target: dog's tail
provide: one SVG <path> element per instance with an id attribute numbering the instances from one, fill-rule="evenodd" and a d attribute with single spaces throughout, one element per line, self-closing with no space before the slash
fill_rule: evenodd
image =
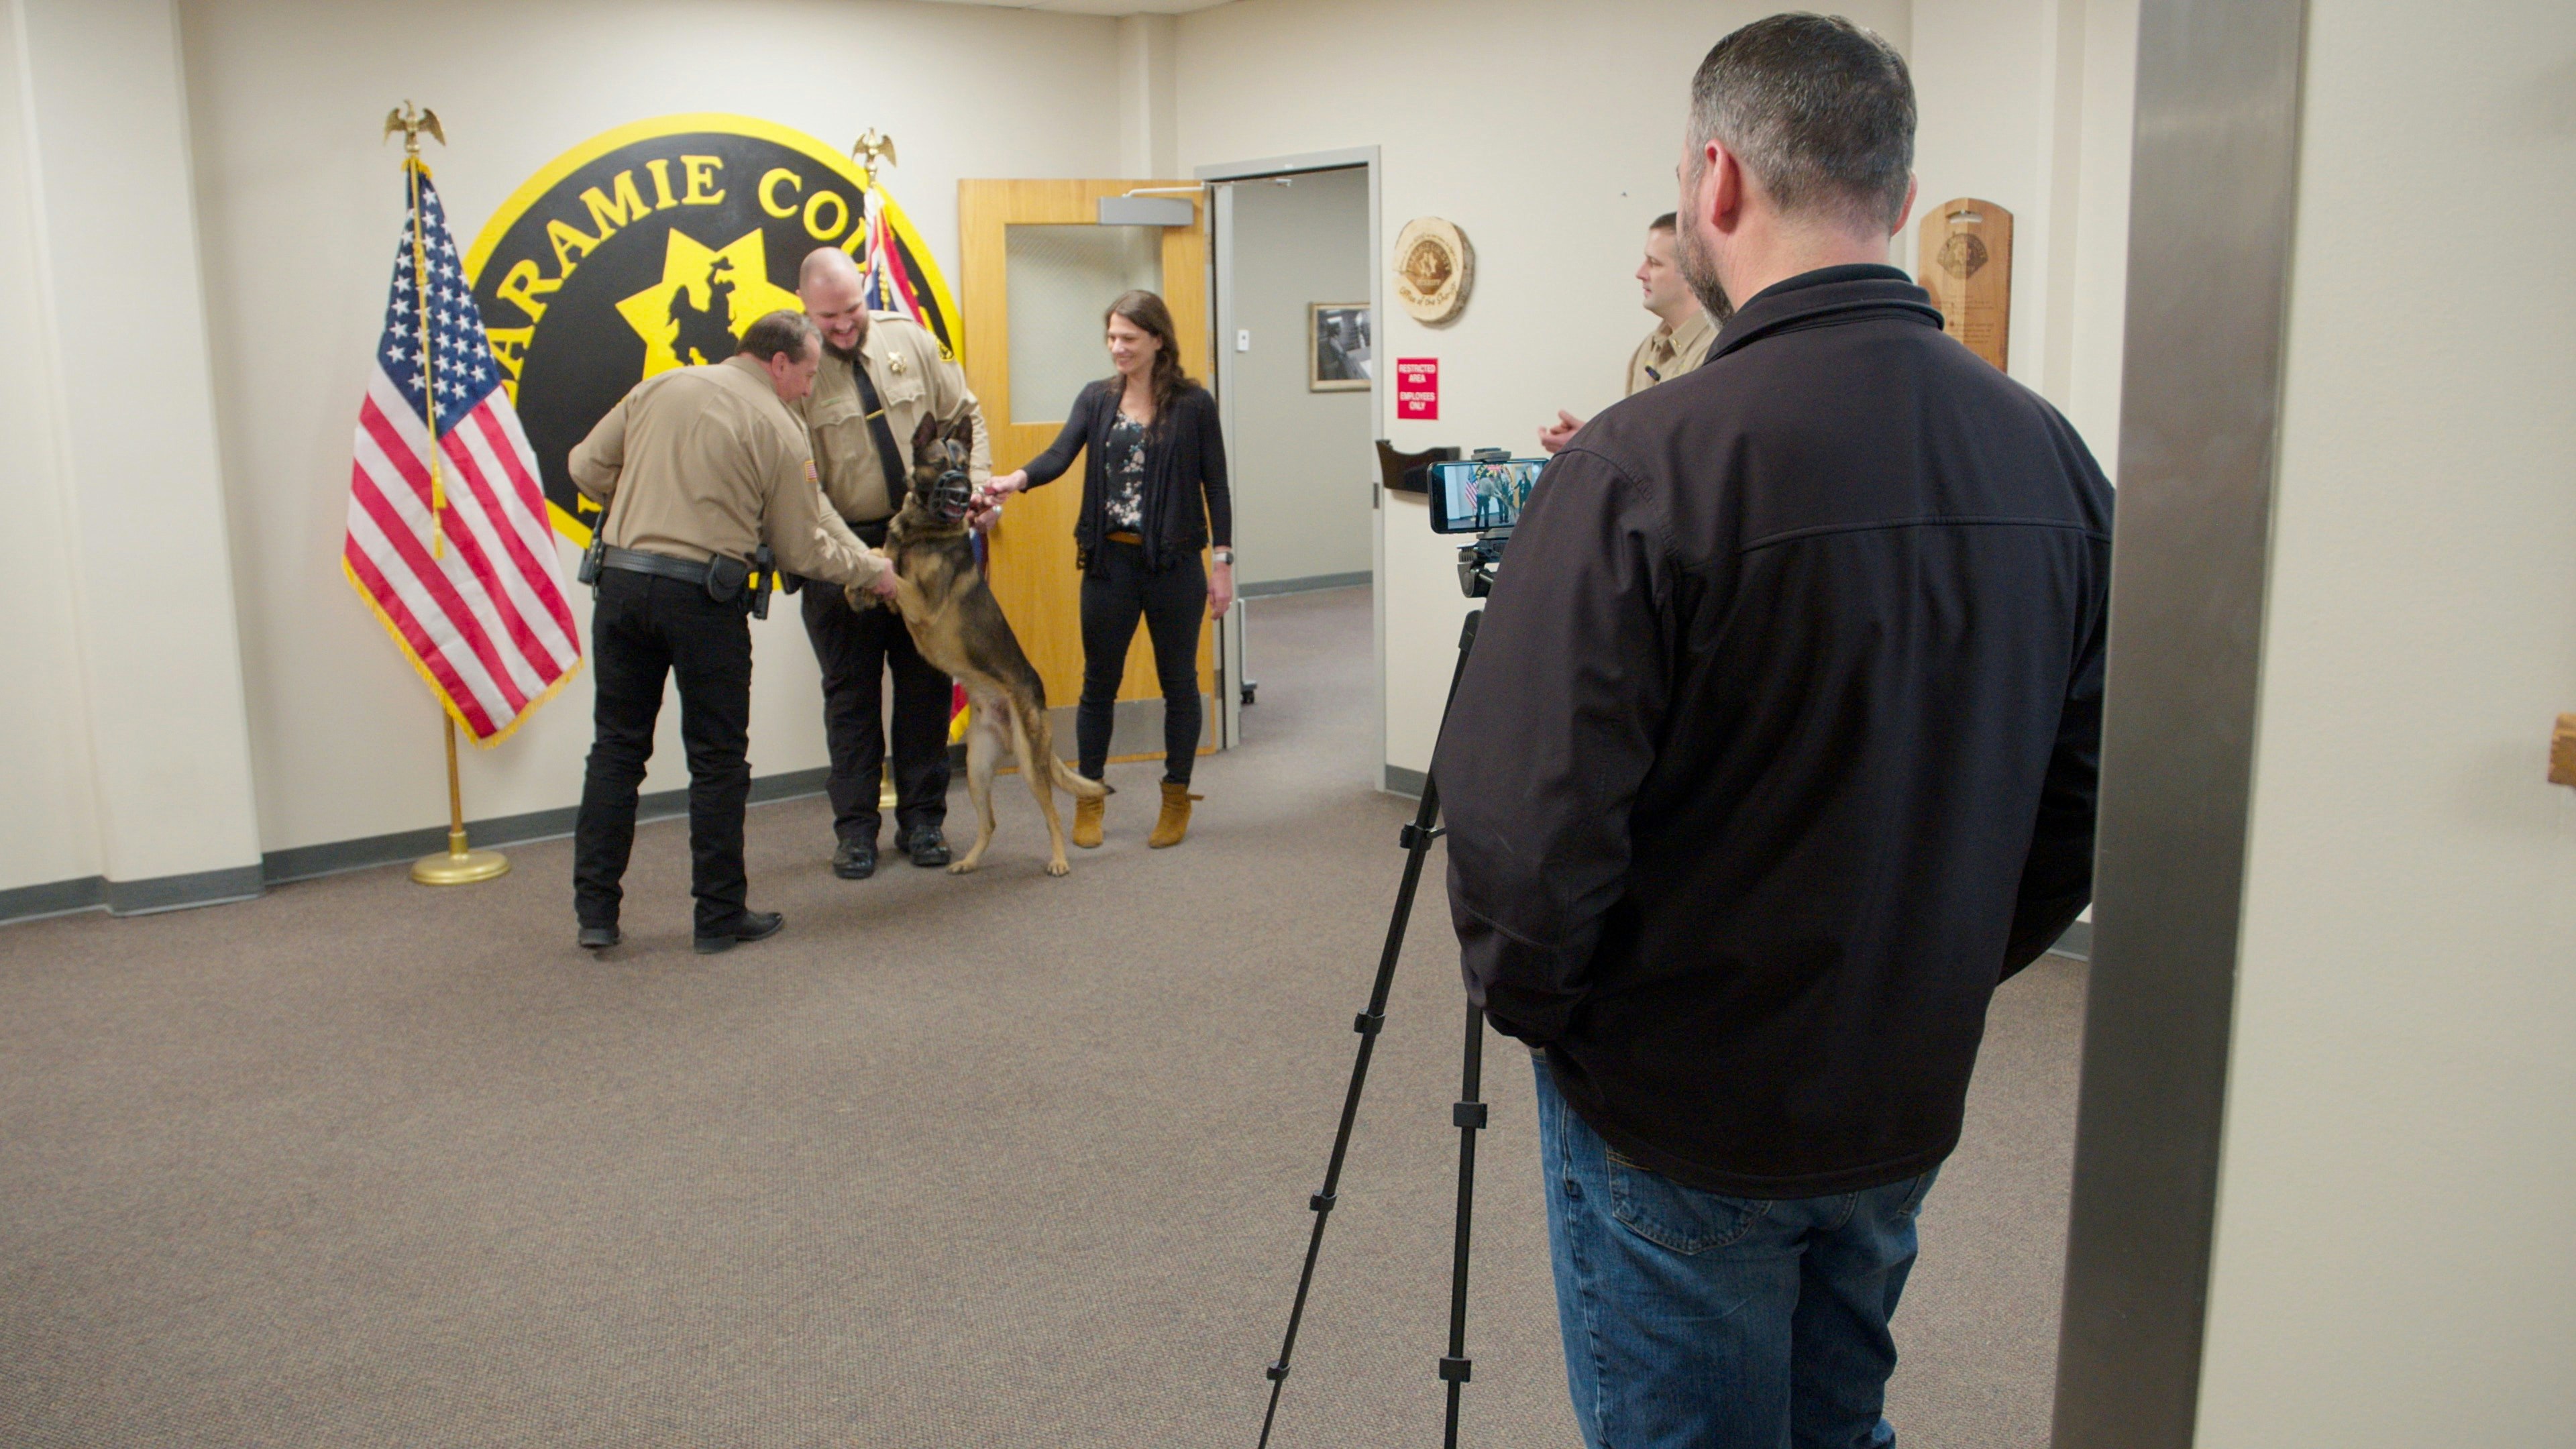
<path id="1" fill-rule="evenodd" d="M 1061 760 L 1050 758 L 1056 785 L 1081 799 L 1099 799 L 1115 791 L 1103 782 L 1087 779 Z"/>
<path id="2" fill-rule="evenodd" d="M 1054 785 L 1081 799 L 1100 799 L 1115 791 L 1104 782 L 1089 780 L 1053 755 L 1051 733 L 1042 706 L 1033 701 L 1015 701 L 1013 725 L 1028 749 L 1022 759 L 1043 753 Z"/>

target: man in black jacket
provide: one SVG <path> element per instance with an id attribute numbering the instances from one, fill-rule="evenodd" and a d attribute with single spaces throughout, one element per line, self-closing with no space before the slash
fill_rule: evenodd
<path id="1" fill-rule="evenodd" d="M 1888 1445 L 1882 1393 L 1895 1356 L 1887 1325 L 1915 1254 L 1914 1214 L 1954 1145 L 1990 992 L 2043 951 L 2089 900 L 2111 513 L 2110 490 L 2080 440 L 2054 409 L 1947 337 L 1925 294 L 1883 261 L 1912 204 L 1913 93 L 1903 61 L 1878 37 L 1838 19 L 1784 14 L 1737 30 L 1697 72 L 1680 211 L 1684 271 L 1712 308 L 1744 298 L 1700 369 L 1607 410 L 1552 460 L 1512 541 L 1434 764 L 1450 821 L 1450 889 L 1468 986 L 1498 1028 L 1535 1045 L 1555 1273 L 1577 1417 L 1593 1446 Z"/>

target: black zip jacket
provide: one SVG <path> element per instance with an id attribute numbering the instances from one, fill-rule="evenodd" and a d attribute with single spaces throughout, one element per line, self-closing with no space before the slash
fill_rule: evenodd
<path id="1" fill-rule="evenodd" d="M 1192 384 L 1184 386 L 1147 433 L 1141 533 L 1148 571 L 1161 572 L 1209 544 L 1211 531 L 1217 546 L 1230 546 L 1231 512 L 1226 459 L 1214 398 L 1206 389 Z M 1107 436 L 1116 420 L 1124 387 L 1123 378 L 1113 378 L 1085 385 L 1056 441 L 1024 467 L 1031 489 L 1054 480 L 1069 467 L 1077 450 L 1085 453 L 1084 495 L 1074 531 L 1078 550 L 1087 571 L 1104 535 L 1102 519 L 1108 492 Z"/>
<path id="2" fill-rule="evenodd" d="M 1928 1171 L 1954 1148 L 1991 990 L 2046 949 L 2089 901 L 2112 505 L 2110 489 L 2074 430 L 2047 403 L 1945 336 L 1925 294 L 1888 266 L 1840 266 L 1764 290 L 1731 319 L 1701 367 L 1605 411 L 1550 463 L 1511 542 L 1433 767 L 1449 819 L 1449 888 L 1469 989 L 1501 1030 L 1543 1047 L 1570 1103 L 1620 1154 L 1683 1183 L 1727 1195 L 1782 1199 L 1858 1191 Z"/>

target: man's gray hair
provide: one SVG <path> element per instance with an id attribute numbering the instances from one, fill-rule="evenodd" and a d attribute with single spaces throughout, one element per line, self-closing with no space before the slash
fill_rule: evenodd
<path id="1" fill-rule="evenodd" d="M 1828 218 L 1853 229 L 1891 230 L 1902 221 L 1909 188 L 1916 120 L 1915 98 L 1905 60 L 1882 37 L 1841 17 L 1789 12 L 1750 23 L 1727 36 L 1710 51 L 1693 77 L 1691 135 L 1695 173 L 1712 138 L 1723 144 L 1761 182 L 1783 214 Z"/>
<path id="2" fill-rule="evenodd" d="M 810 340 L 819 339 L 820 333 L 813 323 L 800 312 L 782 309 L 768 313 L 751 324 L 742 335 L 736 355 L 751 356 L 765 362 L 785 353 L 801 363 Z"/>

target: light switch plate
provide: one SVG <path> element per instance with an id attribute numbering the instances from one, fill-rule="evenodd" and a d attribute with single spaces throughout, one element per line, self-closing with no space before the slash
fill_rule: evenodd
<path id="1" fill-rule="evenodd" d="M 1238 353 L 1250 351 L 1250 333 L 1248 329 L 1238 329 L 1237 338 L 1237 349 Z"/>

